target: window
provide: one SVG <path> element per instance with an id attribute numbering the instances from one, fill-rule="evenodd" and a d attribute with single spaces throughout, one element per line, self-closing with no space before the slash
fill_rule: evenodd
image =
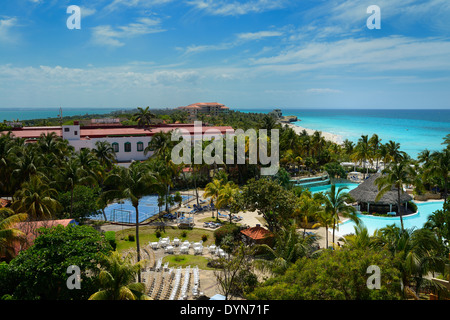
<path id="1" fill-rule="evenodd" d="M 78 131 L 74 131 L 74 135 L 78 135 Z"/>
<path id="2" fill-rule="evenodd" d="M 138 142 L 137 145 L 137 151 L 143 152 L 142 151 L 144 150 L 144 146 L 143 142 Z"/>
<path id="3" fill-rule="evenodd" d="M 65 133 L 66 132 L 69 132 L 70 130 L 70 128 L 64 128 Z"/>
<path id="4" fill-rule="evenodd" d="M 112 144 L 112 145 L 114 152 L 119 152 L 119 144 L 115 142 L 113 143 Z"/>
<path id="5" fill-rule="evenodd" d="M 127 152 L 131 152 L 131 144 L 130 142 L 126 142 L 124 145 L 124 151 Z"/>

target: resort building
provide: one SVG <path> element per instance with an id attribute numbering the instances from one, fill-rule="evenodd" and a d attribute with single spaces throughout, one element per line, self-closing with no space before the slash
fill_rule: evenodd
<path id="1" fill-rule="evenodd" d="M 378 187 L 375 183 L 375 180 L 382 175 L 378 173 L 372 175 L 357 187 L 354 189 L 349 191 L 349 195 L 357 202 L 360 207 L 360 211 L 383 213 L 394 213 L 398 215 L 399 210 L 398 205 L 398 190 L 394 187 L 383 195 L 377 202 L 375 200 L 379 192 Z M 400 200 L 402 205 L 405 205 L 405 210 L 407 210 L 407 203 L 412 200 L 412 197 L 407 193 L 401 190 Z"/>
<path id="2" fill-rule="evenodd" d="M 257 224 L 255 227 L 248 228 L 243 230 L 241 230 L 242 238 L 243 242 L 249 244 L 263 244 L 272 245 L 273 243 L 274 234 L 273 233 Z"/>
<path id="3" fill-rule="evenodd" d="M 102 126 L 98 124 L 94 126 L 80 126 L 79 122 L 75 121 L 73 125 L 67 125 L 51 127 L 31 127 L 15 128 L 11 129 L 11 136 L 26 139 L 27 143 L 35 142 L 43 134 L 48 134 L 52 132 L 68 141 L 70 145 L 74 147 L 76 151 L 86 148 L 93 149 L 97 141 L 106 141 L 110 143 L 114 149 L 116 156 L 118 162 L 124 162 L 141 161 L 145 160 L 152 155 L 152 152 L 145 154 L 144 150 L 149 144 L 153 135 L 159 132 L 170 132 L 179 129 L 190 134 L 191 138 L 212 137 L 234 132 L 233 128 L 228 126 L 194 126 L 194 124 L 162 124 L 146 128 L 142 128 L 135 126 L 110 125 Z M 0 132 L 2 134 L 7 132 Z"/>
<path id="4" fill-rule="evenodd" d="M 179 107 L 178 109 L 188 112 L 189 116 L 189 120 L 193 121 L 197 119 L 199 114 L 207 115 L 216 116 L 222 113 L 227 113 L 229 110 L 229 108 L 222 104 L 220 104 L 216 102 L 213 102 L 209 103 L 197 103 L 186 106 Z"/>
<path id="5" fill-rule="evenodd" d="M 33 245 L 34 241 L 40 234 L 39 229 L 44 228 L 51 228 L 60 225 L 64 227 L 71 225 L 79 225 L 74 219 L 61 219 L 59 220 L 53 220 L 31 221 L 21 222 L 17 223 L 12 227 L 20 231 L 25 235 L 17 240 L 15 240 L 10 244 L 8 248 L 12 256 L 17 256 L 21 250 L 25 250 Z M 0 255 L 0 261 L 7 260 L 7 255 Z"/>

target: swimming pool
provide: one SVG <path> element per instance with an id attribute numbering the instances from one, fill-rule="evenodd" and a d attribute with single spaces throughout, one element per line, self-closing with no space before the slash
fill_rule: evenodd
<path id="1" fill-rule="evenodd" d="M 331 189 L 331 185 L 324 185 L 322 186 L 311 187 L 307 188 L 311 191 L 311 193 L 325 192 L 330 190 Z M 343 191 L 345 192 L 348 192 L 355 188 L 360 184 L 354 183 L 336 183 L 336 190 L 337 190 L 341 187 L 345 187 L 349 188 Z"/>
<path id="2" fill-rule="evenodd" d="M 439 210 L 443 208 L 443 201 L 434 201 L 432 202 L 416 203 L 418 209 L 418 213 L 411 215 L 403 217 L 404 228 L 422 228 L 424 224 L 428 218 L 434 211 Z M 399 228 L 401 225 L 399 217 L 388 217 L 370 216 L 358 214 L 358 216 L 363 224 L 367 227 L 369 234 L 372 235 L 376 229 L 380 229 L 389 225 L 396 224 Z M 354 233 L 354 228 L 355 224 L 352 220 L 347 220 L 339 225 L 339 230 L 336 230 L 336 233 L 342 236 L 346 234 Z"/>
<path id="3" fill-rule="evenodd" d="M 136 218 L 135 209 L 132 205 L 131 200 L 124 200 L 123 203 L 114 203 L 110 205 L 105 208 L 105 212 L 108 221 L 120 222 L 125 223 L 136 223 Z M 158 195 L 150 195 L 141 198 L 138 208 L 139 212 L 139 223 L 144 221 L 155 215 L 157 215 L 160 211 L 158 204 Z M 87 218 L 94 220 L 103 220 L 104 222 L 104 217 L 102 213 L 96 214 Z M 192 198 L 192 196 L 182 195 L 183 202 Z M 165 210 L 165 207 L 161 209 Z"/>

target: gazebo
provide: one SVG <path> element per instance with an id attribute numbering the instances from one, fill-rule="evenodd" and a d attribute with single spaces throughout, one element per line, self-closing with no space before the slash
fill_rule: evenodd
<path id="1" fill-rule="evenodd" d="M 392 206 L 398 206 L 398 190 L 394 187 L 389 191 L 382 196 L 379 201 L 375 201 L 376 198 L 379 192 L 378 187 L 375 183 L 376 179 L 382 175 L 378 173 L 372 175 L 357 187 L 349 192 L 350 196 L 357 202 L 361 209 L 364 207 L 369 214 L 371 209 L 376 212 L 392 212 Z M 401 204 L 406 204 L 405 208 L 407 209 L 407 203 L 412 200 L 411 196 L 402 190 L 401 191 L 400 200 Z M 397 214 L 399 210 L 397 207 Z"/>

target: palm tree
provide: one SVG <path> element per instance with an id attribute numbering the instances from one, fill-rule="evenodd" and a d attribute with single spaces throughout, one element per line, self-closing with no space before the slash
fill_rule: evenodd
<path id="1" fill-rule="evenodd" d="M 128 168 L 120 167 L 119 172 L 109 175 L 105 180 L 105 185 L 111 187 L 107 192 L 107 198 L 125 199 L 129 199 L 135 209 L 136 217 L 135 228 L 136 226 L 136 241 L 137 261 L 140 261 L 139 225 L 140 224 L 139 215 L 139 203 L 142 197 L 146 196 L 152 193 L 156 184 L 156 180 L 154 175 L 146 164 L 139 162 L 133 162 Z M 140 271 L 138 275 L 140 283 Z"/>
<path id="2" fill-rule="evenodd" d="M 217 179 L 213 179 L 213 181 L 209 183 L 205 186 L 203 197 L 205 198 L 210 197 L 211 199 L 211 204 L 214 204 L 219 196 L 220 192 L 223 187 L 221 180 Z M 218 217 L 218 213 L 219 207 L 218 209 L 217 204 L 216 202 L 217 217 Z M 214 219 L 214 213 L 212 210 L 212 216 Z"/>
<path id="3" fill-rule="evenodd" d="M 116 162 L 116 155 L 114 149 L 111 144 L 107 141 L 98 141 L 95 144 L 95 148 L 91 150 L 95 156 L 100 163 L 101 164 L 107 169 L 111 169 L 112 165 L 112 164 Z"/>
<path id="4" fill-rule="evenodd" d="M 437 178 L 442 179 L 443 183 L 444 193 L 444 204 L 448 203 L 447 202 L 448 190 L 450 175 L 450 149 L 447 148 L 440 152 L 436 151 L 431 154 L 429 163 L 425 167 L 425 171 L 429 173 L 433 177 Z"/>
<path id="5" fill-rule="evenodd" d="M 232 182 L 227 182 L 220 190 L 218 196 L 217 195 L 216 207 L 217 209 L 226 207 L 234 202 L 236 198 L 239 191 L 238 187 Z M 232 213 L 230 209 L 229 219 L 230 217 L 230 223 L 232 223 Z"/>
<path id="6" fill-rule="evenodd" d="M 403 160 L 406 160 L 407 156 L 406 152 L 400 150 L 400 143 L 397 143 L 391 140 L 389 140 L 389 141 L 386 145 L 387 152 L 390 156 L 390 160 L 397 163 Z"/>
<path id="7" fill-rule="evenodd" d="M 330 190 L 324 193 L 320 198 L 323 202 L 326 213 L 332 217 L 333 233 L 332 238 L 332 242 L 335 243 L 335 230 L 337 227 L 339 222 L 340 216 L 352 219 L 357 225 L 359 223 L 359 219 L 356 215 L 356 209 L 346 203 L 354 202 L 352 198 L 348 193 L 343 191 L 349 189 L 346 187 L 340 187 L 336 191 L 336 185 L 332 183 Z"/>
<path id="8" fill-rule="evenodd" d="M 294 213 L 295 215 L 299 217 L 304 228 L 303 235 L 304 237 L 306 234 L 306 229 L 310 220 L 315 220 L 315 221 L 319 220 L 318 217 L 322 209 L 320 200 L 316 197 L 314 198 L 310 192 L 302 192 L 298 200 L 298 205 Z M 313 228 L 317 227 L 321 223 L 317 223 L 310 227 Z"/>
<path id="9" fill-rule="evenodd" d="M 140 107 L 136 108 L 139 110 L 133 116 L 134 120 L 137 120 L 138 122 L 138 126 L 141 127 L 146 127 L 151 124 L 151 120 L 157 116 L 150 111 L 148 106 L 144 109 Z"/>
<path id="10" fill-rule="evenodd" d="M 402 231 L 404 228 L 403 223 L 401 201 L 401 195 L 403 192 L 403 184 L 410 183 L 412 175 L 412 169 L 408 161 L 393 162 L 389 167 L 383 170 L 383 174 L 379 177 L 375 179 L 375 184 L 377 184 L 379 192 L 378 193 L 375 200 L 376 202 L 380 200 L 382 196 L 393 188 L 397 188 L 397 203 L 401 224 Z"/>
<path id="11" fill-rule="evenodd" d="M 345 243 L 352 248 L 359 249 L 363 249 L 367 250 L 377 246 L 377 242 L 371 237 L 366 226 L 362 223 L 359 224 L 354 226 L 355 233 L 350 235 L 345 236 L 344 239 Z M 376 230 L 375 233 L 377 232 Z"/>
<path id="12" fill-rule="evenodd" d="M 394 263 L 402 275 L 402 281 L 405 291 L 413 292 L 416 296 L 422 284 L 427 281 L 422 277 L 430 272 L 443 272 L 445 261 L 442 257 L 438 256 L 440 248 L 439 242 L 434 234 L 430 230 L 424 229 L 400 229 L 394 225 L 391 225 L 379 230 L 376 234 L 376 240 L 378 244 L 383 246 L 391 252 Z M 414 284 L 415 290 L 411 290 Z"/>
<path id="13" fill-rule="evenodd" d="M 13 184 L 11 180 L 11 173 L 13 169 L 14 162 L 13 158 L 14 148 L 13 139 L 10 132 L 6 134 L 1 134 L 0 137 L 0 194 L 11 194 L 12 192 Z"/>
<path id="14" fill-rule="evenodd" d="M 372 155 L 376 160 L 376 171 L 378 171 L 378 165 L 380 157 L 379 153 L 380 143 L 381 145 L 381 140 L 377 134 L 373 134 L 368 143 L 371 149 Z"/>
<path id="15" fill-rule="evenodd" d="M 113 251 L 109 257 L 105 257 L 103 264 L 103 269 L 98 276 L 100 284 L 101 290 L 91 295 L 89 300 L 150 300 L 150 297 L 144 294 L 145 286 L 143 283 L 135 283 L 136 276 L 141 269 L 145 260 L 137 263 L 133 264 L 132 259 L 128 256 L 122 259 L 119 252 Z"/>
<path id="16" fill-rule="evenodd" d="M 448 134 L 443 138 L 444 140 L 445 141 L 441 144 L 446 145 L 447 145 L 447 149 L 450 149 L 450 134 Z"/>
<path id="17" fill-rule="evenodd" d="M 371 155 L 371 151 L 369 146 L 368 137 L 367 135 L 362 135 L 360 139 L 359 139 L 352 157 L 355 161 L 359 161 L 363 162 L 363 169 L 367 168 L 366 167 L 366 163 L 367 159 L 370 159 Z M 363 179 L 365 179 L 366 172 L 364 172 L 363 175 Z"/>
<path id="18" fill-rule="evenodd" d="M 262 119 L 260 125 L 260 129 L 265 129 L 267 130 L 267 134 L 270 138 L 271 134 L 271 130 L 277 127 L 277 122 L 275 118 L 273 116 L 269 115 L 265 115 Z"/>
<path id="19" fill-rule="evenodd" d="M 11 206 L 14 211 L 26 213 L 31 217 L 35 219 L 52 218 L 61 207 L 60 203 L 57 200 L 57 193 L 56 189 L 50 188 L 47 182 L 43 181 L 39 176 L 33 175 L 29 181 L 25 182 L 21 185 L 21 189 L 14 194 L 13 201 Z"/>
<path id="20" fill-rule="evenodd" d="M 61 170 L 59 176 L 59 183 L 71 192 L 70 216 L 73 212 L 74 189 L 76 185 L 88 184 L 89 183 L 94 184 L 95 182 L 94 175 L 88 166 L 91 164 L 89 162 L 94 159 L 92 157 L 91 160 L 86 159 L 87 162 L 83 165 L 80 162 L 79 158 L 71 158 Z M 82 152 L 80 155 L 84 154 Z"/>
<path id="21" fill-rule="evenodd" d="M 170 152 L 174 145 L 174 142 L 171 140 L 172 136 L 172 132 L 162 132 L 162 131 L 154 134 L 148 145 L 144 150 L 144 154 L 147 155 L 148 152 L 153 152 L 152 156 L 159 157 L 166 159 L 170 156 Z"/>
<path id="22" fill-rule="evenodd" d="M 0 247 L 0 254 L 8 258 L 12 258 L 14 254 L 14 250 L 10 243 L 20 239 L 26 235 L 23 232 L 13 227 L 18 223 L 24 221 L 28 218 L 28 214 L 15 214 L 14 211 L 8 208 L 0 208 Z M 5 218 L 1 218 L 1 217 L 8 216 Z"/>
<path id="23" fill-rule="evenodd" d="M 264 270 L 269 270 L 275 274 L 282 274 L 287 270 L 289 266 L 296 262 L 301 257 L 309 256 L 313 251 L 313 245 L 318 237 L 314 236 L 303 236 L 296 231 L 295 226 L 291 225 L 291 226 L 281 228 L 275 235 L 275 245 L 272 247 L 265 244 L 259 245 L 259 248 L 261 248 L 268 252 L 273 258 L 272 260 L 258 259 L 256 263 L 257 267 Z"/>

